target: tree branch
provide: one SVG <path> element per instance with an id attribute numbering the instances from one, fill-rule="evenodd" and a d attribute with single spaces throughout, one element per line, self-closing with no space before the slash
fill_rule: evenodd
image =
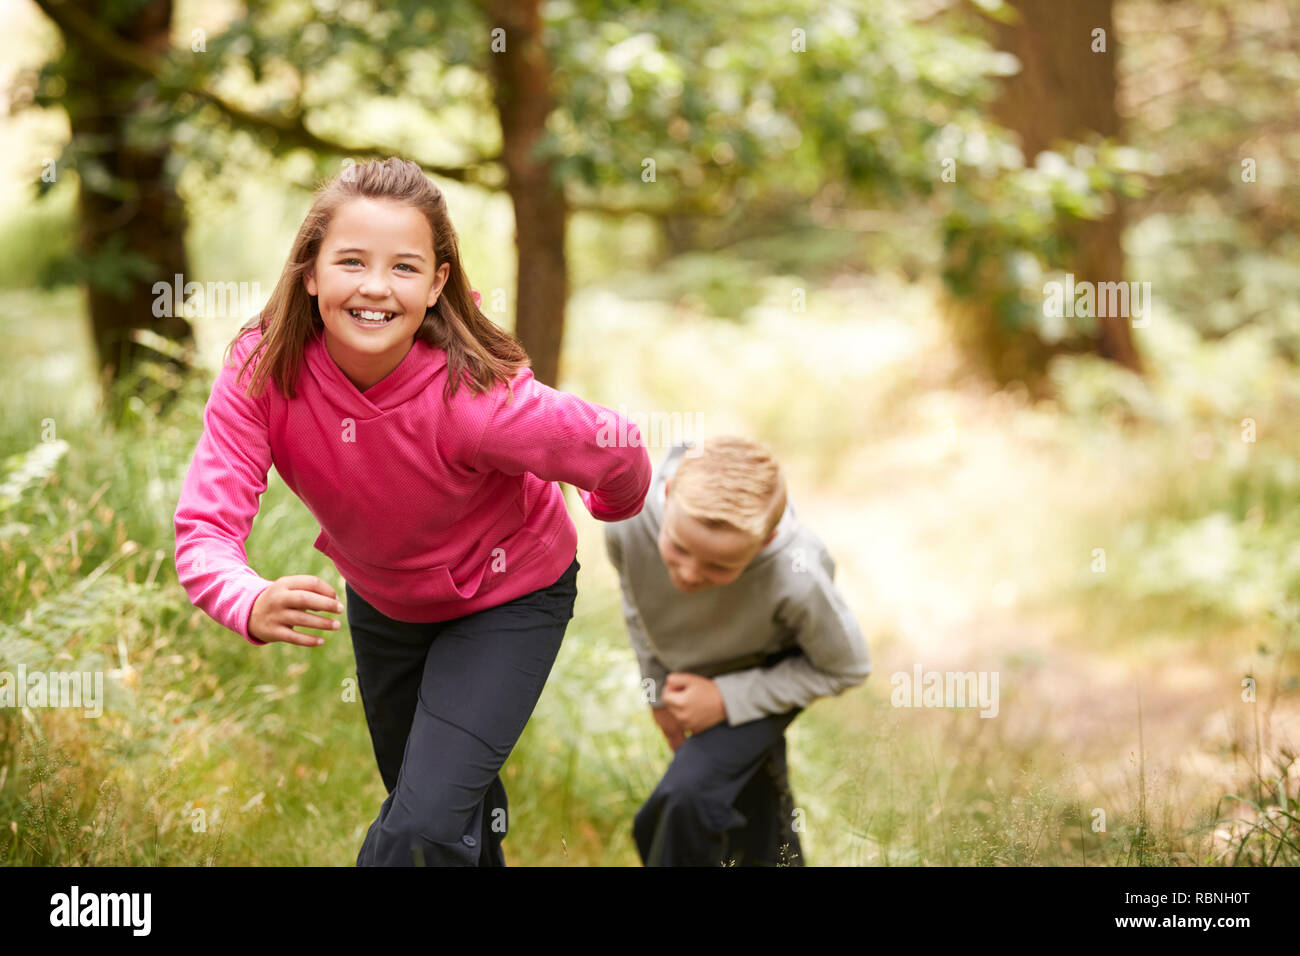
<path id="1" fill-rule="evenodd" d="M 168 80 L 166 67 L 177 63 L 131 43 L 84 13 L 68 0 L 33 0 L 81 52 L 127 69 L 164 87 L 175 84 Z M 384 159 L 401 151 L 376 147 L 354 147 L 321 137 L 305 127 L 298 117 L 252 112 L 202 87 L 185 84 L 185 91 L 217 108 L 237 126 L 256 134 L 271 132 L 280 142 L 314 151 L 341 154 L 361 160 L 374 158 Z M 706 196 L 681 197 L 668 207 L 661 203 L 638 204 L 600 201 L 589 196 L 579 196 L 567 202 L 571 211 L 623 216 L 640 213 L 658 218 L 669 211 L 702 216 L 716 215 L 717 211 Z M 501 157 L 485 156 L 463 166 L 446 166 L 413 159 L 423 170 L 432 175 L 497 191 L 502 188 Z"/>
<path id="2" fill-rule="evenodd" d="M 155 81 L 163 88 L 169 85 L 165 70 L 169 61 L 126 40 L 86 15 L 67 0 L 35 0 L 38 6 L 81 51 Z M 400 151 L 375 147 L 354 147 L 321 137 L 307 128 L 300 119 L 249 111 L 204 88 L 186 85 L 186 91 L 216 107 L 236 125 L 255 133 L 271 132 L 280 142 L 320 152 L 342 154 L 363 159 L 388 157 Z M 448 166 L 413 160 L 431 175 L 495 189 L 500 187 L 499 177 L 488 174 L 485 169 L 499 164 L 499 157 L 483 157 L 464 166 Z"/>

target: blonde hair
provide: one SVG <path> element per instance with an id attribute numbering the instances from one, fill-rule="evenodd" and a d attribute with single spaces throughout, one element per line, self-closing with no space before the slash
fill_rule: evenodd
<path id="1" fill-rule="evenodd" d="M 306 293 L 302 277 L 313 268 L 328 226 L 342 204 L 358 198 L 385 200 L 417 209 L 429 223 L 437 264 L 449 263 L 449 274 L 435 305 L 428 309 L 414 337 L 446 352 L 448 373 L 443 396 L 449 402 L 462 383 L 482 394 L 498 383 L 509 387 L 517 370 L 531 364 L 517 337 L 494 324 L 478 307 L 460 258 L 457 235 L 452 224 L 443 192 L 412 162 L 392 157 L 348 166 L 318 187 L 313 202 L 298 231 L 280 278 L 264 310 L 240 329 L 227 348 L 224 361 L 228 363 L 239 338 L 259 327 L 263 335 L 257 347 L 245 358 L 240 375 L 252 364 L 257 364 L 245 394 L 252 398 L 260 394 L 268 376 L 285 397 L 296 398 L 296 383 L 308 341 L 324 328 L 316 297 Z"/>
<path id="2" fill-rule="evenodd" d="M 763 540 L 777 527 L 786 506 L 786 492 L 784 479 L 779 463 L 767 447 L 757 442 L 734 436 L 713 436 L 688 449 L 670 479 L 669 492 L 672 498 L 686 514 L 710 527 L 726 526 Z"/>

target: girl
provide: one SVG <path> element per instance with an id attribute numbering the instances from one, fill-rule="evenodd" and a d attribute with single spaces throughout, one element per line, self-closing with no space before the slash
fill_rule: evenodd
<path id="1" fill-rule="evenodd" d="M 337 630 L 343 606 L 328 583 L 310 574 L 267 580 L 249 568 L 244 547 L 271 464 L 322 526 L 314 547 L 332 559 L 345 581 L 348 618 L 363 706 L 387 796 L 360 849 L 357 865 L 505 865 L 499 844 L 506 831 L 506 794 L 498 773 L 530 717 L 559 649 L 576 597 L 576 532 L 556 481 L 572 483 L 593 518 L 617 522 L 640 512 L 652 471 L 637 429 L 610 410 L 536 382 L 519 342 L 485 317 L 464 273 L 444 197 L 415 164 L 392 158 L 348 168 L 319 190 L 265 311 L 236 334 L 204 411 L 204 430 L 186 475 L 175 516 L 177 577 L 194 605 L 256 646 L 277 641 L 303 646 L 321 645 L 325 638 L 295 629 Z M 627 447 L 613 447 L 606 437 L 626 425 Z"/>

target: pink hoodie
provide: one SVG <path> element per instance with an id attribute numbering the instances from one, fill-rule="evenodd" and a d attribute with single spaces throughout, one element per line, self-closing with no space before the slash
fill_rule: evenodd
<path id="1" fill-rule="evenodd" d="M 575 559 L 577 535 L 556 481 L 574 485 L 585 508 L 600 521 L 619 521 L 640 513 L 653 469 L 637 428 L 610 410 L 537 382 L 528 368 L 516 372 L 511 401 L 502 383 L 483 395 L 463 384 L 449 405 L 443 398 L 447 353 L 418 339 L 395 370 L 362 393 L 331 359 L 320 333 L 306 345 L 295 399 L 287 400 L 268 377 L 260 399 L 245 398 L 246 376 L 236 385 L 235 372 L 262 335 L 255 329 L 238 340 L 230 364 L 221 368 L 204 411 L 204 430 L 184 480 L 174 519 L 178 578 L 193 605 L 256 645 L 267 643 L 248 635 L 248 621 L 255 599 L 272 582 L 249 568 L 244 546 L 272 465 L 322 526 L 313 547 L 331 558 L 344 579 L 360 596 L 390 618 L 410 622 L 442 621 L 476 612 L 554 583 Z M 624 448 L 616 441 L 622 426 L 627 428 Z"/>

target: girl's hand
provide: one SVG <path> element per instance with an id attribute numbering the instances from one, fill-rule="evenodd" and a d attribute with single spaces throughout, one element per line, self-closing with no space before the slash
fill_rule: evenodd
<path id="1" fill-rule="evenodd" d="M 652 708 L 652 716 L 664 734 L 671 749 L 675 752 L 685 741 L 685 734 L 683 729 L 667 708 Z"/>
<path id="2" fill-rule="evenodd" d="M 281 641 L 304 646 L 316 646 L 324 643 L 325 638 L 297 633 L 294 627 L 335 630 L 340 627 L 339 621 L 306 612 L 308 609 L 330 613 L 340 613 L 345 609 L 337 599 L 336 592 L 320 578 L 309 575 L 290 575 L 278 579 L 258 596 L 251 611 L 249 622 L 249 632 L 252 637 L 267 642 Z"/>

